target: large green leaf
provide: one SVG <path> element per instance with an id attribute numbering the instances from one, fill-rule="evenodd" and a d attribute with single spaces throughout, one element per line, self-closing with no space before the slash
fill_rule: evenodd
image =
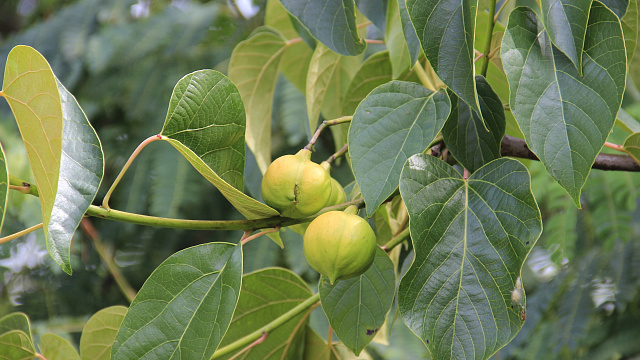
<path id="1" fill-rule="evenodd" d="M 355 7 L 354 0 L 327 0 L 323 1 L 305 0 L 281 0 L 284 7 L 304 25 L 313 36 L 334 52 L 344 55 L 351 56 L 359 54 L 364 51 L 366 44 L 359 37 L 356 26 Z"/>
<path id="2" fill-rule="evenodd" d="M 470 106 L 472 110 L 480 114 L 480 107 L 477 97 L 474 73 L 474 50 L 473 46 L 476 11 L 476 2 L 464 0 L 406 0 L 406 6 L 412 22 L 425 54 L 433 68 L 440 78 L 456 95 Z"/>
<path id="3" fill-rule="evenodd" d="M 374 262 L 370 268 L 363 274 L 357 277 L 339 281 L 332 286 L 326 277 L 322 277 L 319 286 L 319 290 L 322 307 L 336 335 L 347 347 L 357 355 L 362 351 L 367 344 L 373 339 L 384 323 L 394 298 L 395 290 L 395 275 L 394 266 L 387 253 L 378 247 Z"/>
<path id="4" fill-rule="evenodd" d="M 248 218 L 260 218 L 279 215 L 277 211 L 243 193 L 245 113 L 240 95 L 234 84 L 221 73 L 211 70 L 202 70 L 186 75 L 176 85 L 172 95 L 166 120 L 161 133 L 179 151 L 186 157 L 188 161 L 228 199 L 235 208 Z"/>
<path id="5" fill-rule="evenodd" d="M 24 141 L 31 166 L 39 192 L 45 234 L 48 234 L 48 227 L 58 186 L 63 140 L 63 114 L 57 82 L 55 77 L 46 59 L 33 48 L 26 46 L 16 46 L 8 55 L 5 71 L 2 92 L 10 105 Z"/>
<path id="6" fill-rule="evenodd" d="M 390 61 L 390 52 L 385 50 L 374 54 L 369 57 L 363 62 L 351 81 L 347 90 L 345 96 L 342 106 L 342 113 L 346 115 L 353 115 L 361 101 L 375 88 L 392 80 L 392 65 Z"/>
<path id="7" fill-rule="evenodd" d="M 306 99 L 309 124 L 311 133 L 315 132 L 321 110 L 325 117 L 330 119 L 341 115 L 342 102 L 347 93 L 350 83 L 360 64 L 360 57 L 344 56 L 337 54 L 325 46 L 318 44 L 313 54 L 309 67 L 306 86 Z"/>
<path id="8" fill-rule="evenodd" d="M 112 360 L 147 359 L 205 359 L 210 357 L 219 345 L 231 321 L 239 297 L 242 274 L 242 247 L 226 243 L 210 243 L 188 248 L 172 255 L 154 270 L 141 289 L 129 309 L 116 336 L 112 351 Z"/>
<path id="9" fill-rule="evenodd" d="M 58 81 L 58 86 L 63 113 L 63 137 L 61 163 L 57 191 L 50 218 L 46 240 L 48 250 L 52 257 L 65 272 L 71 275 L 70 250 L 72 237 L 86 211 L 94 200 L 102 180 L 104 169 L 103 153 L 100 140 L 74 96 Z"/>
<path id="10" fill-rule="evenodd" d="M 582 71 L 582 64 L 583 50 L 590 8 L 593 0 L 540 0 L 542 21 L 550 39 L 557 49 L 563 52 L 574 65 L 580 74 Z"/>
<path id="11" fill-rule="evenodd" d="M 384 38 L 385 38 L 385 43 L 389 51 L 391 64 L 393 69 L 393 78 L 396 79 L 405 71 L 412 67 L 415 62 L 412 62 L 411 55 L 406 41 L 404 35 L 398 2 L 398 0 L 390 0 L 388 5 L 387 16 L 387 25 Z"/>
<path id="12" fill-rule="evenodd" d="M 359 105 L 352 120 L 349 132 L 349 152 L 355 177 L 365 200 L 368 215 L 371 216 L 377 208 L 397 188 L 403 164 L 410 156 L 424 151 L 443 126 L 450 112 L 450 102 L 445 90 L 434 92 L 416 83 L 393 81 L 375 88 Z"/>
<path id="13" fill-rule="evenodd" d="M 596 1 L 591 10 L 585 41 L 583 61 L 584 76 L 580 76 L 572 62 L 549 42 L 546 32 L 540 30 L 540 24 L 534 12 L 526 8 L 516 8 L 511 14 L 508 26 L 503 39 L 501 53 L 504 69 L 510 85 L 510 106 L 530 148 L 544 164 L 549 174 L 567 190 L 578 207 L 580 193 L 592 166 L 613 125 L 620 106 L 625 85 L 626 63 L 624 43 L 619 20 L 611 11 Z"/>
<path id="14" fill-rule="evenodd" d="M 451 113 L 442 130 L 443 138 L 452 155 L 469 171 L 473 172 L 487 163 L 500 157 L 500 145 L 505 133 L 506 124 L 504 110 L 502 103 L 485 78 L 479 75 L 475 78 L 481 110 L 484 118 L 485 128 L 481 119 L 471 109 L 466 103 L 459 101 L 455 94 L 450 94 L 451 104 Z"/>
<path id="15" fill-rule="evenodd" d="M 240 298 L 235 314 L 228 331 L 219 347 L 227 345 L 269 323 L 306 300 L 313 295 L 305 281 L 287 269 L 273 268 L 267 268 L 244 276 Z M 310 312 L 303 312 L 269 333 L 266 341 L 243 353 L 242 359 L 292 359 L 299 358 L 303 348 L 306 325 Z M 226 358 L 230 357 L 234 354 L 229 354 Z"/>
<path id="16" fill-rule="evenodd" d="M 13 330 L 0 335 L 0 358 L 8 360 L 30 360 L 34 358 L 36 353 L 34 346 L 30 337 L 25 333 L 19 330 Z"/>
<path id="17" fill-rule="evenodd" d="M 6 211 L 6 207 L 8 199 L 9 187 L 9 179 L 8 166 L 5 155 L 4 150 L 0 142 L 0 232 L 2 228 Z"/>
<path id="18" fill-rule="evenodd" d="M 229 64 L 229 79 L 236 85 L 244 103 L 246 115 L 246 130 L 245 139 L 248 146 L 255 156 L 259 167 L 263 173 L 271 162 L 271 119 L 274 91 L 282 56 L 286 48 L 286 40 L 276 31 L 270 31 L 267 27 L 266 31 L 256 32 L 248 39 L 239 43 L 234 49 Z"/>
<path id="19" fill-rule="evenodd" d="M 434 359 L 468 358 L 487 359 L 512 339 L 523 325 L 518 307 L 512 307 L 511 295 L 525 259 L 541 233 L 542 226 L 540 213 L 531 191 L 529 174 L 525 166 L 515 160 L 500 158 L 479 169 L 466 180 L 452 166 L 433 156 L 418 154 L 409 158 L 402 172 L 400 191 L 409 212 L 411 238 L 414 245 L 415 259 L 399 285 L 398 306 L 407 324 L 425 343 Z"/>
<path id="20" fill-rule="evenodd" d="M 48 360 L 79 360 L 81 359 L 74 347 L 65 339 L 57 335 L 49 333 L 45 333 L 40 338 L 40 344 L 41 354 Z"/>
<path id="21" fill-rule="evenodd" d="M 109 360 L 111 357 L 111 352 L 112 346 L 119 328 L 127 312 L 127 308 L 123 306 L 112 306 L 99 311 L 92 316 L 84 326 L 80 340 L 80 349 L 82 360 Z"/>
<path id="22" fill-rule="evenodd" d="M 21 331 L 26 334 L 30 340 L 32 337 L 29 319 L 26 314 L 18 312 L 14 313 L 11 313 L 0 318 L 0 334 L 11 331 L 16 330 Z"/>

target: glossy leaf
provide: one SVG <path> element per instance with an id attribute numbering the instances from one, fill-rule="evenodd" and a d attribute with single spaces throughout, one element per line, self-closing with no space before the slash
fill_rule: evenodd
<path id="1" fill-rule="evenodd" d="M 230 323 L 239 297 L 242 273 L 242 247 L 226 243 L 210 243 L 188 248 L 174 254 L 157 267 L 147 280 L 132 303 L 121 325 L 112 348 L 112 359 L 198 359 L 209 358 L 213 353 L 222 339 Z"/>
<path id="2" fill-rule="evenodd" d="M 284 7 L 304 25 L 312 35 L 330 49 L 339 54 L 351 56 L 359 54 L 363 52 L 366 46 L 363 40 L 359 38 L 356 26 L 355 8 L 355 4 L 353 0 L 327 0 L 323 1 L 305 0 L 281 0 Z"/>
<path id="3" fill-rule="evenodd" d="M 550 39 L 557 49 L 563 52 L 566 56 L 574 65 L 580 74 L 582 71 L 582 58 L 589 12 L 593 0 L 581 0 L 577 1 L 567 0 L 541 0 L 540 4 L 541 8 L 542 21 Z"/>
<path id="4" fill-rule="evenodd" d="M 84 326 L 80 340 L 80 349 L 82 360 L 107 360 L 111 359 L 111 352 L 112 346 L 119 328 L 127 312 L 128 308 L 123 306 L 113 306 L 101 310 L 95 313 Z"/>
<path id="5" fill-rule="evenodd" d="M 236 209 L 249 219 L 261 218 L 278 215 L 277 211 L 243 193 L 244 153 L 244 133 L 245 129 L 244 106 L 235 85 L 221 73 L 211 70 L 201 70 L 187 75 L 178 82 L 173 91 L 166 120 L 161 134 L 167 137 L 168 142 L 184 155 L 189 162 L 227 198 Z"/>
<path id="6" fill-rule="evenodd" d="M 624 144 L 624 150 L 640 165 L 640 133 L 637 132 L 630 135 L 625 139 Z"/>
<path id="7" fill-rule="evenodd" d="M 61 163 L 57 190 L 46 237 L 48 251 L 52 257 L 69 275 L 72 271 L 70 260 L 70 248 L 73 235 L 86 211 L 94 200 L 103 177 L 104 167 L 103 153 L 100 140 L 74 96 L 58 81 L 58 86 L 63 113 L 63 135 Z"/>
<path id="8" fill-rule="evenodd" d="M 321 277 L 319 290 L 322 307 L 336 335 L 353 353 L 358 354 L 371 342 L 386 320 L 386 316 L 392 304 L 395 292 L 395 276 L 394 265 L 384 250 L 377 248 L 374 263 L 365 273 L 355 278 L 340 280 L 332 286 L 327 278 Z"/>
<path id="9" fill-rule="evenodd" d="M 314 52 L 309 67 L 306 86 L 306 99 L 309 122 L 309 126 L 311 133 L 315 132 L 321 110 L 325 117 L 330 119 L 341 115 L 342 103 L 352 79 L 360 64 L 360 57 L 350 57 L 337 54 L 319 43 Z"/>
<path id="10" fill-rule="evenodd" d="M 33 48 L 26 46 L 16 46 L 9 54 L 7 60 L 2 91 L 12 110 L 27 150 L 30 163 L 39 192 L 45 234 L 48 234 L 48 227 L 58 186 L 63 140 L 63 114 L 57 82 L 52 70 L 45 58 Z"/>
<path id="11" fill-rule="evenodd" d="M 480 114 L 480 106 L 478 102 L 474 74 L 474 50 L 473 45 L 476 11 L 476 2 L 463 0 L 406 0 L 406 6 L 418 38 L 431 65 L 440 78 L 456 95 L 470 106 L 472 110 Z"/>
<path id="12" fill-rule="evenodd" d="M 468 358 L 487 359 L 512 339 L 523 325 L 518 307 L 512 308 L 511 294 L 526 257 L 540 235 L 542 229 L 541 216 L 530 188 L 530 178 L 527 169 L 519 161 L 502 158 L 495 160 L 480 168 L 465 181 L 460 173 L 443 161 L 430 155 L 419 154 L 411 157 L 405 165 L 400 182 L 400 191 L 409 212 L 411 237 L 415 251 L 415 260 L 399 284 L 398 305 L 406 323 L 427 345 L 433 359 Z"/>
<path id="13" fill-rule="evenodd" d="M 42 355 L 48 360 L 79 360 L 81 359 L 74 347 L 65 339 L 57 335 L 49 333 L 45 333 L 40 338 L 40 350 Z"/>
<path id="14" fill-rule="evenodd" d="M 14 360 L 29 360 L 33 359 L 36 353 L 32 341 L 27 334 L 19 330 L 13 330 L 0 335 L 0 355 L 3 359 Z"/>
<path id="15" fill-rule="evenodd" d="M 305 281 L 287 269 L 273 268 L 266 268 L 244 276 L 240 298 L 235 314 L 228 331 L 221 344 L 221 348 L 267 324 L 306 300 L 313 295 Z M 298 358 L 302 352 L 306 325 L 310 312 L 303 312 L 270 333 L 265 341 L 242 354 L 242 359 L 289 359 Z M 229 354 L 226 358 L 230 358 L 234 354 Z"/>
<path id="16" fill-rule="evenodd" d="M 613 13 L 598 2 L 594 2 L 590 15 L 586 36 L 583 63 L 584 76 L 579 75 L 572 62 L 550 43 L 545 32 L 539 32 L 539 22 L 535 13 L 525 8 L 517 8 L 512 12 L 503 40 L 501 52 L 504 69 L 510 85 L 510 106 L 530 148 L 543 163 L 551 176 L 562 185 L 571 196 L 578 208 L 580 193 L 596 157 L 612 128 L 621 103 L 626 73 L 624 44 L 619 20 Z"/>
<path id="17" fill-rule="evenodd" d="M 237 87 L 245 107 L 246 119 L 246 128 L 245 139 L 248 146 L 255 155 L 259 167 L 263 173 L 271 162 L 271 118 L 275 86 L 283 54 L 286 48 L 285 39 L 275 31 L 270 31 L 268 28 L 253 34 L 250 38 L 241 42 L 234 48 L 229 65 L 229 78 Z"/>
<path id="18" fill-rule="evenodd" d="M 8 199 L 9 187 L 9 179 L 8 166 L 5 155 L 4 150 L 0 142 L 0 232 L 2 228 L 6 211 L 6 207 Z"/>
<path id="19" fill-rule="evenodd" d="M 484 119 L 484 123 L 489 130 L 485 129 L 482 120 L 471 109 L 466 103 L 459 101 L 455 94 L 450 94 L 451 104 L 451 113 L 442 130 L 443 139 L 452 155 L 469 171 L 473 172 L 487 163 L 500 157 L 500 145 L 505 133 L 506 124 L 504 110 L 502 103 L 485 78 L 477 75 L 476 82 L 480 105 Z"/>
<path id="20" fill-rule="evenodd" d="M 424 151 L 443 126 L 450 112 L 450 102 L 445 90 L 434 92 L 416 83 L 393 81 L 376 88 L 359 105 L 352 120 L 349 132 L 349 148 L 354 174 L 365 201 L 368 215 L 371 216 L 378 207 L 397 187 L 403 165 L 411 155 Z"/>
<path id="21" fill-rule="evenodd" d="M 5 315 L 0 320 L 0 334 L 11 331 L 16 330 L 21 331 L 26 334 L 30 340 L 32 337 L 29 319 L 26 314 L 20 312 L 16 312 Z"/>

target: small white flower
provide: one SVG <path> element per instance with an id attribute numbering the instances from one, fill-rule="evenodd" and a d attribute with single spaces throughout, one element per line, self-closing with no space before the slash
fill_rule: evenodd
<path id="1" fill-rule="evenodd" d="M 35 233 L 26 236 L 25 241 L 16 245 L 15 247 L 11 249 L 9 258 L 0 259 L 0 266 L 10 269 L 10 272 L 17 273 L 25 269 L 32 269 L 39 265 L 44 263 L 44 260 L 47 255 L 47 251 L 38 245 L 37 244 Z"/>

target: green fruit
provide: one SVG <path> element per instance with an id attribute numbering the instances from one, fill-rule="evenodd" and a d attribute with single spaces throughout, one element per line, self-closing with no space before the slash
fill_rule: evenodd
<path id="1" fill-rule="evenodd" d="M 311 222 L 304 235 L 304 254 L 310 266 L 327 278 L 332 285 L 336 281 L 358 276 L 365 272 L 373 262 L 377 245 L 375 234 L 367 221 L 356 215 L 338 211 L 331 211 L 319 216 Z"/>
<path id="2" fill-rule="evenodd" d="M 332 185 L 330 176 L 324 168 L 310 160 L 311 152 L 303 149 L 295 155 L 285 155 L 273 161 L 267 169 L 263 177 L 261 189 L 263 198 L 267 204 L 280 212 L 282 216 L 293 218 L 301 218 L 315 214 L 327 204 L 331 196 Z"/>

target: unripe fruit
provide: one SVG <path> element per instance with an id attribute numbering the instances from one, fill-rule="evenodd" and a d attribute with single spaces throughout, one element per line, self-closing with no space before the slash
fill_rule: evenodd
<path id="1" fill-rule="evenodd" d="M 315 214 L 327 204 L 331 196 L 331 177 L 324 168 L 310 160 L 311 151 L 303 149 L 295 155 L 287 155 L 280 157 L 272 162 L 267 169 L 263 177 L 261 189 L 263 198 L 267 204 L 280 212 L 282 216 L 293 218 L 301 218 Z"/>
<path id="2" fill-rule="evenodd" d="M 327 204 L 325 205 L 326 207 L 345 203 L 346 201 L 346 194 L 343 188 L 336 179 L 331 178 L 331 196 Z M 288 227 L 293 231 L 299 234 L 304 235 L 306 230 L 310 223 L 302 223 L 294 225 Z"/>
<path id="3" fill-rule="evenodd" d="M 319 216 L 311 222 L 304 235 L 304 254 L 310 266 L 327 278 L 332 285 L 336 281 L 355 277 L 360 275 L 366 271 L 374 261 L 377 244 L 375 234 L 367 221 L 356 215 L 340 211 L 331 211 Z"/>

